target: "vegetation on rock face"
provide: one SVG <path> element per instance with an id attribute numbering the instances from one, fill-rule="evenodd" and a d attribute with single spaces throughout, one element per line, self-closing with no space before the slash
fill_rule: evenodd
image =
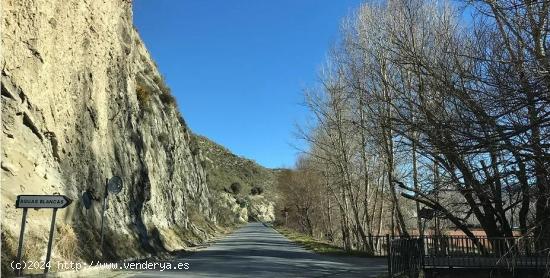
<path id="1" fill-rule="evenodd" d="M 231 192 L 236 195 L 240 194 L 242 187 L 241 183 L 235 182 L 230 185 Z"/>
<path id="2" fill-rule="evenodd" d="M 198 143 L 196 137 L 192 135 L 190 139 L 190 148 L 192 155 L 198 155 L 200 151 L 200 148 Z"/>
<path id="3" fill-rule="evenodd" d="M 153 80 L 158 87 L 164 96 L 165 95 L 171 95 L 171 89 L 167 86 L 163 77 L 159 75 L 155 75 L 153 78 Z"/>
<path id="4" fill-rule="evenodd" d="M 250 191 L 250 195 L 261 195 L 264 191 L 263 187 L 259 186 L 253 186 Z"/>
<path id="5" fill-rule="evenodd" d="M 136 86 L 136 94 L 138 102 L 140 106 L 140 108 L 145 110 L 150 109 L 150 104 L 151 92 L 142 85 L 138 84 Z"/>
<path id="6" fill-rule="evenodd" d="M 176 106 L 176 100 L 174 96 L 170 93 L 162 93 L 159 97 L 162 102 L 163 103 L 167 106 L 169 107 L 173 107 Z"/>
<path id="7" fill-rule="evenodd" d="M 146 85 L 139 83 L 141 82 L 136 81 L 136 94 L 140 108 L 149 113 L 152 111 L 152 106 L 151 102 L 154 95 L 158 95 L 159 99 L 166 109 L 170 109 L 175 108 L 177 111 L 177 103 L 176 99 L 172 94 L 170 89 L 167 85 L 164 80 L 161 76 L 155 75 L 151 72 L 143 72 L 146 74 L 143 78 L 151 79 L 158 88 L 150 88 Z M 184 127 L 185 123 L 178 110 L 178 118 Z"/>
<path id="8" fill-rule="evenodd" d="M 159 142 L 161 142 L 163 144 L 167 144 L 169 142 L 170 138 L 169 139 L 169 134 L 165 132 L 164 132 L 160 134 L 159 134 L 158 138 Z"/>
<path id="9" fill-rule="evenodd" d="M 178 120 L 182 126 L 186 127 L 187 124 L 186 123 L 182 115 L 180 115 L 182 114 L 178 115 Z"/>
<path id="10" fill-rule="evenodd" d="M 237 204 L 239 204 L 241 208 L 244 208 L 248 206 L 249 204 L 249 200 L 243 197 L 237 197 L 236 200 Z"/>

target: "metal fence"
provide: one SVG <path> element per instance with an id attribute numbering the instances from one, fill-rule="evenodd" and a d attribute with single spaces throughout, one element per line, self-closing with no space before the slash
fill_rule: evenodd
<path id="1" fill-rule="evenodd" d="M 542 270 L 550 268 L 550 250 L 537 248 L 535 237 L 515 237 L 497 238 L 479 237 L 471 238 L 464 236 L 427 236 L 414 238 L 393 238 L 388 240 L 388 268 L 390 276 L 406 275 L 412 278 L 417 277 L 421 270 L 440 268 L 502 269 L 511 270 L 525 269 Z"/>
<path id="2" fill-rule="evenodd" d="M 550 261 L 548 257 L 548 250 L 537 250 L 536 242 L 534 237 L 517 237 L 499 238 L 477 237 L 473 239 L 463 236 L 454 236 L 452 237 L 427 237 L 423 238 L 424 250 L 424 266 L 445 267 L 499 267 L 511 269 L 518 268 L 545 268 Z"/>
<path id="3" fill-rule="evenodd" d="M 367 236 L 367 240 L 368 244 L 367 249 L 369 250 L 365 250 L 368 255 L 373 256 L 381 256 L 381 257 L 389 255 L 388 251 L 389 243 L 392 238 L 392 237 L 386 235 L 384 236 Z"/>
<path id="4" fill-rule="evenodd" d="M 389 249 L 389 242 L 393 239 L 397 239 L 402 238 L 397 236 L 384 235 L 378 236 L 368 235 L 366 238 L 367 245 L 358 250 L 365 253 L 369 256 L 378 257 L 384 257 L 389 255 L 388 251 Z"/>
<path id="5" fill-rule="evenodd" d="M 398 239 L 391 239 L 388 250 L 388 269 L 390 277 L 393 277 L 401 275 L 406 275 L 409 277 L 418 277 L 420 271 L 423 267 L 422 244 L 422 239 L 418 238 L 400 238 Z"/>

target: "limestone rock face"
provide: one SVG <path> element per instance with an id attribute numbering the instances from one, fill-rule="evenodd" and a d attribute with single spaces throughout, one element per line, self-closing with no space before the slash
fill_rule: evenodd
<path id="1" fill-rule="evenodd" d="M 20 224 L 21 210 L 14 207 L 17 194 L 63 194 L 73 199 L 73 204 L 58 213 L 58 232 L 53 257 L 93 258 L 101 254 L 98 244 L 101 216 L 101 204 L 106 178 L 117 175 L 123 178 L 124 188 L 119 194 L 109 196 L 106 217 L 106 254 L 118 258 L 137 257 L 157 250 L 182 248 L 209 235 L 208 225 L 215 221 L 211 208 L 201 154 L 193 144 L 191 134 L 173 102 L 167 101 L 159 72 L 133 26 L 131 1 L 119 0 L 102 1 L 90 0 L 1 0 L 1 65 L 2 131 L 1 162 L 2 234 L 3 252 L 10 252 L 11 241 L 16 240 Z M 29 211 L 26 249 L 28 257 L 33 240 L 40 256 L 44 255 L 51 210 Z M 84 208 L 81 196 L 86 191 L 92 192 L 95 198 L 90 209 Z M 59 241 L 76 241 L 75 250 L 64 250 Z"/>
<path id="2" fill-rule="evenodd" d="M 260 195 L 256 195 L 254 196 L 249 196 L 249 214 L 254 218 L 262 222 L 266 222 L 271 223 L 275 221 L 275 209 L 274 202 L 270 200 L 264 196 Z"/>
<path id="3" fill-rule="evenodd" d="M 216 215 L 216 219 L 225 226 L 230 226 L 230 225 L 247 223 L 249 219 L 248 218 L 249 213 L 246 205 L 238 203 L 235 197 L 228 193 L 224 192 L 220 192 L 214 191 L 213 194 L 216 199 L 216 203 L 214 206 L 218 215 Z"/>

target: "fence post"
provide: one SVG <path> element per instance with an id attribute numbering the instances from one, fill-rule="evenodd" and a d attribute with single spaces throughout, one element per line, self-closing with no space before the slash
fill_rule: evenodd
<path id="1" fill-rule="evenodd" d="M 368 244 L 373 256 L 376 256 L 376 251 L 374 247 L 374 242 L 372 240 L 372 236 L 369 232 L 369 237 L 368 235 L 369 240 L 369 244 Z"/>
<path id="2" fill-rule="evenodd" d="M 386 238 L 387 255 L 388 261 L 388 269 L 389 277 L 391 278 L 393 277 L 392 266 L 391 249 L 390 242 L 390 238 L 389 234 L 386 234 L 385 238 Z"/>
<path id="3" fill-rule="evenodd" d="M 420 258 L 419 259 L 420 262 L 419 263 L 420 270 L 423 274 L 423 277 L 426 277 L 425 268 L 425 263 L 424 259 L 425 259 L 424 240 L 424 236 L 420 236 L 418 239 L 419 254 Z"/>

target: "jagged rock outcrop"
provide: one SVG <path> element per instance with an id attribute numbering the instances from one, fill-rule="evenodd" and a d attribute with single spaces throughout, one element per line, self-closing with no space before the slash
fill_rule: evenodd
<path id="1" fill-rule="evenodd" d="M 271 223 L 275 221 L 275 205 L 273 201 L 266 197 L 261 195 L 257 195 L 253 196 L 249 196 L 249 203 L 248 207 L 249 213 L 253 217 L 259 221 L 264 222 Z"/>
<path id="2" fill-rule="evenodd" d="M 105 179 L 117 174 L 124 180 L 122 193 L 109 198 L 106 220 L 106 255 L 119 258 L 136 257 L 163 249 L 178 249 L 208 237 L 214 219 L 201 154 L 150 56 L 133 26 L 131 1 L 57 0 L 2 0 L 1 66 L 2 126 L 2 227 L 3 259 L 13 256 L 14 241 L 18 234 L 21 212 L 13 206 L 17 194 L 63 194 L 73 198 L 74 204 L 58 213 L 57 242 L 76 241 L 74 250 L 64 250 L 63 246 L 55 245 L 53 252 L 54 258 L 96 258 L 101 253 L 98 246 L 101 204 Z M 29 211 L 27 231 L 26 256 L 44 256 L 51 210 Z M 97 199 L 88 211 L 83 205 L 81 196 L 88 189 Z"/>
<path id="3" fill-rule="evenodd" d="M 243 224 L 248 222 L 249 218 L 249 214 L 248 209 L 245 203 L 238 203 L 236 198 L 232 195 L 226 192 L 213 191 L 212 194 L 214 196 L 213 205 L 215 207 L 216 217 L 220 224 L 227 226 L 238 224 Z"/>

